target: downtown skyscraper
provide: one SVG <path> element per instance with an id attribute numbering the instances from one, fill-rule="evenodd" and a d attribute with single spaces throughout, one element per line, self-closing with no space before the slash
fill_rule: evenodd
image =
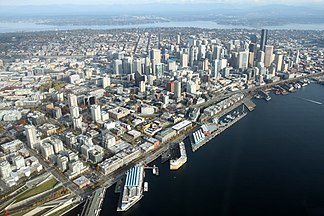
<path id="1" fill-rule="evenodd" d="M 268 34 L 268 30 L 266 29 L 262 29 L 261 34 L 260 46 L 260 50 L 264 51 L 265 44 L 266 46 L 267 44 Z"/>

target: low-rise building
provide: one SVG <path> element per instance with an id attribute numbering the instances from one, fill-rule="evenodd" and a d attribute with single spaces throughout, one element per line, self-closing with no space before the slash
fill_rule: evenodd
<path id="1" fill-rule="evenodd" d="M 175 136 L 176 136 L 177 133 L 176 130 L 175 130 L 171 128 L 168 128 L 164 130 L 159 132 L 155 137 L 157 139 L 162 143 L 165 143 L 166 142 Z"/>
<path id="2" fill-rule="evenodd" d="M 9 142 L 7 142 L 5 143 L 0 145 L 1 150 L 6 154 L 7 154 L 11 153 L 16 152 L 21 149 L 24 145 L 23 142 L 17 139 Z"/>

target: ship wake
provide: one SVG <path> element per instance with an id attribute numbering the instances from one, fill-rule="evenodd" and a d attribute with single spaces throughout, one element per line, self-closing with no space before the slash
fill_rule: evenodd
<path id="1" fill-rule="evenodd" d="M 322 105 L 324 103 L 317 101 L 313 100 L 301 97 L 299 97 L 300 99 L 313 103 L 318 105 Z"/>

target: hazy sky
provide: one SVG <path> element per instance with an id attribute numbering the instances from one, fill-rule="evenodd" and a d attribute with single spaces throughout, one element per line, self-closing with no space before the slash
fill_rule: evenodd
<path id="1" fill-rule="evenodd" d="M 159 3 L 163 4 L 170 3 L 196 3 L 200 4 L 205 3 L 217 3 L 242 4 L 246 4 L 251 3 L 256 4 L 277 4 L 279 3 L 293 5 L 300 5 L 305 3 L 308 4 L 312 3 L 314 4 L 323 3 L 323 0 L 0 0 L 0 5 L 10 5 L 14 6 L 27 5 L 48 5 L 69 4 L 82 5 L 86 5 L 107 4 L 105 5 L 114 4 L 136 4 Z"/>

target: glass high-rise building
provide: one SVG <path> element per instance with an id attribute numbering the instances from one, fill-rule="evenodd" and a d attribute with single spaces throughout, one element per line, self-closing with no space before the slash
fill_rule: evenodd
<path id="1" fill-rule="evenodd" d="M 265 45 L 267 45 L 268 31 L 267 29 L 262 29 L 261 34 L 260 48 L 263 52 L 264 50 Z"/>

